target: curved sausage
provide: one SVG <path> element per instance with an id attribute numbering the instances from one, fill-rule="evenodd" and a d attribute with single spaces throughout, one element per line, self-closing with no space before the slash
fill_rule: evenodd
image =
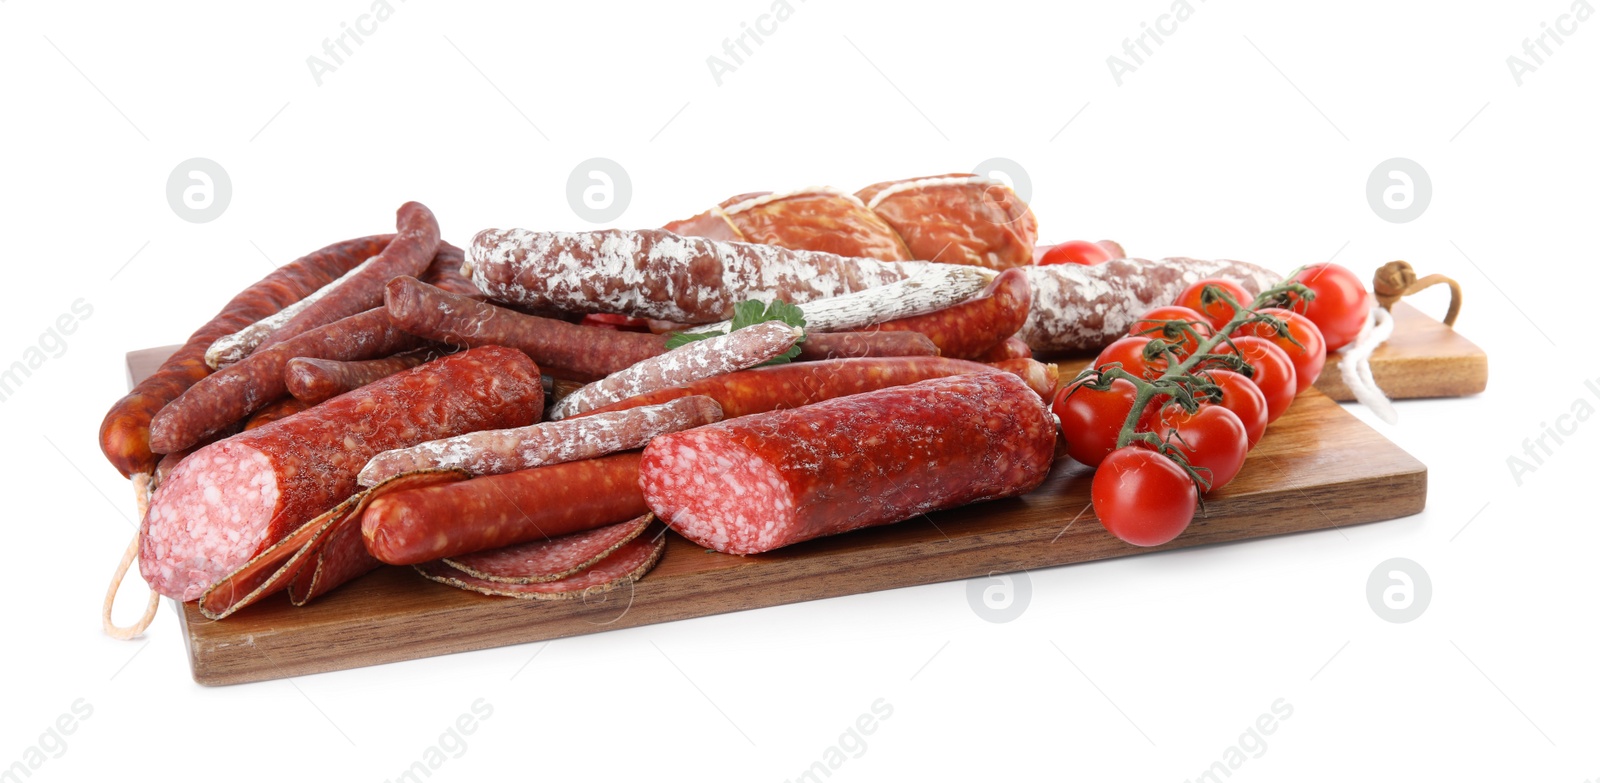
<path id="1" fill-rule="evenodd" d="M 522 351 L 534 359 L 547 374 L 569 373 L 586 378 L 602 377 L 664 352 L 667 336 L 587 327 L 521 313 L 457 294 L 453 294 L 411 278 L 403 277 L 390 281 L 385 292 L 386 307 L 395 324 L 412 335 L 454 346 L 502 345 Z"/>
<path id="2" fill-rule="evenodd" d="M 414 276 L 422 274 L 434 259 L 440 244 L 440 228 L 432 212 L 425 206 L 416 202 L 408 202 L 399 208 L 397 215 L 397 234 L 381 253 L 339 285 L 297 315 L 260 343 L 257 351 L 285 341 L 306 332 L 382 305 L 384 286 L 392 278 L 404 275 Z"/>
<path id="3" fill-rule="evenodd" d="M 939 311 L 886 322 L 878 325 L 878 329 L 886 331 L 915 331 L 927 335 L 939 349 L 941 356 L 962 359 L 974 359 L 1016 333 L 1027 320 L 1032 300 L 1027 276 L 1021 269 L 1008 269 L 1000 274 L 981 295 Z"/>
<path id="4" fill-rule="evenodd" d="M 483 295 L 461 270 L 465 260 L 465 253 L 463 249 L 441 240 L 438 251 L 429 267 L 418 279 L 449 292 L 474 297 L 480 297 Z"/>
<path id="5" fill-rule="evenodd" d="M 204 359 L 205 351 L 219 338 L 232 333 L 312 293 L 383 249 L 394 235 L 378 235 L 349 240 L 330 245 L 275 270 L 260 281 L 234 296 L 214 318 L 192 334 L 183 346 L 125 396 L 112 405 L 101 424 L 99 436 L 102 452 L 116 469 L 126 477 L 139 473 L 151 473 L 158 459 L 149 446 L 150 420 L 167 404 L 212 371 Z"/>
<path id="6" fill-rule="evenodd" d="M 303 356 L 349 360 L 383 356 L 418 347 L 422 341 L 392 325 L 385 309 L 377 308 L 312 330 L 282 343 L 255 351 L 248 357 L 201 380 L 160 411 L 151 422 L 149 439 L 152 450 L 164 453 L 186 448 L 207 435 L 241 419 L 266 404 L 285 395 L 284 368 L 290 359 Z"/>

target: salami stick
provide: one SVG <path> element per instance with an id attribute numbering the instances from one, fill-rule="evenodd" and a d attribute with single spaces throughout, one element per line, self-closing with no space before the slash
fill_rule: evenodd
<path id="1" fill-rule="evenodd" d="M 579 416 L 592 416 L 601 413 L 659 404 L 682 397 L 701 395 L 711 397 L 722 407 L 725 420 L 780 409 L 797 408 L 837 397 L 861 393 L 950 375 L 1010 371 L 978 363 L 939 357 L 890 357 L 886 358 L 842 359 L 794 363 L 755 368 L 710 378 L 690 384 L 632 397 Z M 1038 374 L 1031 368 L 1026 370 L 1036 383 Z"/>
<path id="2" fill-rule="evenodd" d="M 244 420 L 242 429 L 246 431 L 252 430 L 298 413 L 312 407 L 313 403 L 309 403 L 293 397 L 284 397 L 261 408 Z"/>
<path id="3" fill-rule="evenodd" d="M 213 319 L 192 334 L 186 344 L 165 361 L 163 365 L 112 406 L 101 424 L 99 435 L 102 452 L 117 470 L 128 477 L 152 472 L 158 459 L 148 446 L 150 421 L 164 406 L 211 372 L 203 356 L 214 340 L 238 330 L 318 290 L 387 245 L 392 234 L 344 241 L 324 248 L 287 264 L 233 297 Z"/>
<path id="4" fill-rule="evenodd" d="M 1053 460 L 1057 428 L 1048 408 L 1022 381 L 1006 373 L 989 373 L 948 377 L 831 400 L 802 408 L 745 417 L 659 438 L 646 448 L 639 478 L 649 507 L 668 525 L 697 544 L 721 552 L 740 555 L 764 552 L 811 538 L 900 521 L 925 512 L 1026 493 L 1044 481 Z"/>
<path id="5" fill-rule="evenodd" d="M 209 586 L 309 520 L 355 493 L 357 471 L 377 452 L 480 429 L 527 425 L 541 414 L 543 396 L 536 367 L 523 354 L 505 348 L 482 348 L 442 358 L 328 401 L 303 413 L 207 446 L 179 465 L 164 484 L 143 520 L 139 568 L 152 589 L 183 601 L 194 600 Z"/>
<path id="6" fill-rule="evenodd" d="M 572 313 L 615 313 L 687 323 L 706 323 L 731 318 L 734 304 L 751 299 L 804 303 L 895 282 L 911 274 L 903 265 L 771 246 L 682 237 L 663 230 L 613 230 L 573 233 L 491 229 L 479 232 L 468 249 L 472 280 L 488 297 L 528 307 Z"/>
<path id="7" fill-rule="evenodd" d="M 418 347 L 421 340 L 394 327 L 384 309 L 378 308 L 313 330 L 288 341 L 261 350 L 195 384 L 153 418 L 150 431 L 151 448 L 163 453 L 186 448 L 209 434 L 243 418 L 264 405 L 285 395 L 284 368 L 290 359 L 301 356 L 350 360 L 382 356 Z"/>
<path id="8" fill-rule="evenodd" d="M 897 264 L 910 272 L 905 279 L 861 291 L 806 303 L 802 308 L 808 328 L 813 331 L 843 331 L 864 329 L 887 321 L 930 313 L 959 304 L 982 292 L 994 278 L 995 272 L 974 267 L 940 264 Z M 726 321 L 688 329 L 689 333 L 726 332 L 730 324 Z"/>
<path id="9" fill-rule="evenodd" d="M 398 492 L 375 500 L 363 515 L 361 531 L 370 553 L 389 564 L 409 565 L 597 528 L 636 517 L 647 512 L 639 485 L 639 452 L 625 452 L 596 459 L 584 460 L 477 478 L 455 484 Z"/>
<path id="10" fill-rule="evenodd" d="M 302 403 L 315 404 L 401 371 L 416 366 L 439 356 L 440 352 L 433 348 L 421 348 L 387 357 L 366 360 L 346 361 L 308 357 L 297 357 L 288 361 L 284 371 L 284 380 L 288 392 Z"/>
<path id="11" fill-rule="evenodd" d="M 369 258 L 337 279 L 325 285 L 298 301 L 247 326 L 243 329 L 218 339 L 206 350 L 205 359 L 208 366 L 215 370 L 242 360 L 294 317 L 371 263 L 373 259 Z"/>
<path id="12" fill-rule="evenodd" d="M 832 359 L 907 356 L 940 356 L 940 349 L 924 334 L 912 331 L 897 332 L 889 331 L 862 331 L 858 332 L 812 332 L 807 335 L 796 360 L 805 361 Z"/>
<path id="13" fill-rule="evenodd" d="M 414 276 L 422 274 L 434 259 L 440 244 L 439 226 L 432 212 L 425 206 L 416 202 L 408 202 L 400 207 L 397 214 L 398 231 L 394 239 L 370 263 L 296 315 L 263 340 L 256 350 L 277 344 L 309 331 L 382 305 L 384 287 L 389 280 L 398 276 Z"/>
<path id="14" fill-rule="evenodd" d="M 987 363 L 998 362 L 1011 359 L 1021 359 L 1032 358 L 1032 351 L 1026 342 L 1015 336 L 1011 336 L 973 359 L 973 360 Z"/>
<path id="15" fill-rule="evenodd" d="M 480 431 L 384 452 L 373 457 L 362 470 L 357 480 L 364 486 L 376 485 L 396 475 L 424 469 L 459 468 L 476 475 L 502 474 L 545 465 L 589 459 L 623 451 L 643 448 L 654 437 L 719 421 L 722 417 L 721 407 L 709 397 L 691 396 L 656 405 L 590 416 L 570 421 L 540 423 L 517 429 Z"/>
<path id="16" fill-rule="evenodd" d="M 414 279 L 402 277 L 389 282 L 385 294 L 386 308 L 397 326 L 415 336 L 455 346 L 502 345 L 520 350 L 535 360 L 548 374 L 558 368 L 587 378 L 602 377 L 664 352 L 667 336 L 580 326 L 548 318 L 527 315 L 433 287 Z"/>
<path id="17" fill-rule="evenodd" d="M 563 398 L 550 412 L 550 418 L 558 420 L 628 398 L 662 389 L 687 385 L 703 379 L 753 367 L 788 352 L 803 335 L 802 329 L 780 322 L 769 321 L 751 325 L 725 335 L 688 343 L 658 356 L 649 358 L 586 386 Z"/>
<path id="18" fill-rule="evenodd" d="M 889 321 L 878 325 L 880 330 L 919 332 L 928 336 L 939 349 L 940 355 L 960 359 L 974 359 L 1016 333 L 1027 319 L 1032 301 L 1027 276 L 1021 269 L 1008 269 L 1000 274 L 982 295 L 936 312 Z"/>
<path id="19" fill-rule="evenodd" d="M 1025 268 L 1032 289 L 1033 307 L 1019 335 L 1034 351 L 1043 354 L 1082 350 L 1097 350 L 1124 335 L 1136 319 L 1151 308 L 1172 302 L 1186 286 L 1203 278 L 1218 277 L 1236 281 L 1254 295 L 1282 277 L 1264 268 L 1239 261 L 1169 258 L 1158 260 L 1116 259 L 1094 266 L 1059 264 Z"/>

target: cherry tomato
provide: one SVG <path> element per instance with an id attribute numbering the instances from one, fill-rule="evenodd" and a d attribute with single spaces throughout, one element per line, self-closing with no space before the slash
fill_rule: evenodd
<path id="1" fill-rule="evenodd" d="M 1081 240 L 1074 240 L 1055 245 L 1046 250 L 1037 261 L 1037 265 L 1046 265 L 1067 263 L 1083 265 L 1098 265 L 1111 259 L 1111 253 L 1104 247 L 1095 243 Z"/>
<path id="2" fill-rule="evenodd" d="M 1093 364 L 1094 368 L 1101 368 L 1113 363 L 1120 363 L 1123 369 L 1133 375 L 1149 379 L 1153 379 L 1166 370 L 1169 363 L 1163 358 L 1158 358 L 1153 361 L 1146 359 L 1143 352 L 1146 346 L 1151 342 L 1151 338 L 1130 336 L 1119 339 L 1108 346 L 1096 357 Z"/>
<path id="3" fill-rule="evenodd" d="M 1233 346 L 1237 346 L 1239 356 L 1255 369 L 1251 379 L 1262 393 L 1267 403 L 1268 423 L 1277 420 L 1288 408 L 1295 397 L 1297 383 L 1294 366 L 1284 351 L 1271 341 L 1259 337 L 1245 336 L 1232 339 Z M 1233 353 L 1227 342 L 1217 346 L 1216 353 Z"/>
<path id="4" fill-rule="evenodd" d="M 1318 264 L 1307 267 L 1295 276 L 1295 280 L 1311 289 L 1316 294 L 1312 301 L 1306 302 L 1291 294 L 1290 308 L 1307 316 L 1322 332 L 1328 351 L 1335 351 L 1355 340 L 1364 325 L 1371 305 L 1369 294 L 1361 280 L 1347 268 L 1333 264 Z"/>
<path id="5" fill-rule="evenodd" d="M 1060 420 L 1068 454 L 1076 460 L 1090 466 L 1096 466 L 1115 448 L 1122 429 L 1132 409 L 1137 391 L 1132 383 L 1124 379 L 1116 379 L 1107 391 L 1099 391 L 1079 385 L 1065 387 L 1058 394 L 1051 409 Z"/>
<path id="6" fill-rule="evenodd" d="M 1232 296 L 1237 303 L 1248 308 L 1254 299 L 1243 287 L 1233 281 L 1219 278 L 1207 278 L 1196 282 L 1185 289 L 1175 300 L 1174 305 L 1188 308 L 1202 314 L 1214 327 L 1219 328 L 1227 324 L 1235 315 L 1236 310 L 1219 297 L 1208 306 L 1202 306 L 1202 293 L 1206 286 L 1214 286 Z"/>
<path id="7" fill-rule="evenodd" d="M 1298 313 L 1280 308 L 1264 308 L 1258 312 L 1274 316 L 1284 321 L 1289 333 L 1288 337 L 1280 336 L 1274 328 L 1265 323 L 1251 323 L 1235 331 L 1236 336 L 1252 335 L 1271 341 L 1283 350 L 1296 368 L 1296 394 L 1313 384 L 1322 371 L 1326 358 L 1326 348 L 1322 333 L 1310 319 Z"/>
<path id="8" fill-rule="evenodd" d="M 1162 339 L 1174 344 L 1176 351 L 1180 357 L 1186 357 L 1192 354 L 1198 346 L 1198 339 L 1161 322 L 1168 321 L 1186 321 L 1202 340 L 1213 333 L 1208 320 L 1199 313 L 1187 307 L 1171 306 L 1162 306 L 1150 310 L 1130 327 L 1129 334 L 1135 336 L 1143 336 L 1155 339 Z M 1166 333 L 1165 329 L 1171 329 L 1171 334 Z"/>
<path id="9" fill-rule="evenodd" d="M 1216 404 L 1233 412 L 1239 419 L 1247 435 L 1247 447 L 1254 448 L 1263 435 L 1268 422 L 1267 405 L 1266 400 L 1260 389 L 1248 378 L 1231 370 L 1213 369 L 1205 372 L 1222 391 L 1222 397 Z"/>
<path id="10" fill-rule="evenodd" d="M 1151 450 L 1129 446 L 1113 451 L 1096 470 L 1091 487 L 1091 499 L 1096 515 L 1106 530 L 1125 542 L 1138 546 L 1156 546 L 1173 540 L 1191 523 L 1198 501 L 1197 487 L 1187 473 L 1172 460 Z"/>
<path id="11" fill-rule="evenodd" d="M 1188 413 L 1180 405 L 1169 403 L 1147 417 L 1145 428 L 1181 451 L 1192 467 L 1209 470 L 1210 491 L 1216 490 L 1230 482 L 1242 467 L 1249 448 L 1248 435 L 1239 417 L 1230 410 L 1219 405 L 1202 404 L 1195 413 Z"/>

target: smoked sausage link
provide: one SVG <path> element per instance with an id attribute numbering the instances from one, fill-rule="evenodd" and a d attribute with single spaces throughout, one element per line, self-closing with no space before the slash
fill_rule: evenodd
<path id="1" fill-rule="evenodd" d="M 900 521 L 925 512 L 1026 493 L 1044 481 L 1052 462 L 1057 432 L 1053 420 L 1042 399 L 1017 377 L 1003 372 L 952 376 L 831 400 L 802 408 L 761 414 L 658 437 L 645 450 L 639 478 L 648 506 L 673 529 L 699 545 L 729 554 L 756 554 L 817 537 Z"/>
<path id="2" fill-rule="evenodd" d="M 139 473 L 151 473 L 158 459 L 149 446 L 150 420 L 166 405 L 211 372 L 203 357 L 214 341 L 235 332 L 299 300 L 349 271 L 367 258 L 381 251 L 394 236 L 390 234 L 358 238 L 330 245 L 275 270 L 260 281 L 234 296 L 214 318 L 192 334 L 185 344 L 108 411 L 98 432 L 103 455 L 126 477 Z"/>
<path id="3" fill-rule="evenodd" d="M 141 526 L 140 571 L 154 591 L 187 602 L 297 527 L 349 497 L 357 490 L 357 473 L 371 457 L 382 451 L 483 429 L 525 426 L 540 417 L 544 398 L 537 368 L 524 354 L 505 348 L 482 348 L 449 356 L 381 380 L 287 418 L 204 447 L 179 464 L 158 491 Z"/>
<path id="4" fill-rule="evenodd" d="M 369 551 L 383 563 L 409 565 L 593 529 L 640 516 L 647 511 L 639 483 L 640 451 L 631 451 L 603 457 L 481 477 L 457 483 L 396 492 L 374 500 L 363 515 L 361 531 Z"/>

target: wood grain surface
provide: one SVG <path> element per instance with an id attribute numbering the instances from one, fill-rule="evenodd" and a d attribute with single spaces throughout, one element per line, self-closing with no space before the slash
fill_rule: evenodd
<path id="1" fill-rule="evenodd" d="M 281 593 L 222 621 L 207 620 L 192 603 L 179 606 L 194 680 L 205 685 L 244 683 L 529 642 L 830 597 L 1209 544 L 1387 520 L 1421 512 L 1426 499 L 1426 467 L 1313 388 L 1306 391 L 1267 432 L 1233 483 L 1208 498 L 1204 513 L 1176 541 L 1149 550 L 1130 546 L 1105 533 L 1089 506 L 1090 469 L 1062 456 L 1044 485 L 1028 496 L 967 506 L 890 525 L 807 542 L 762 555 L 741 557 L 711 553 L 670 532 L 662 563 L 634 586 L 583 600 L 544 602 L 483 596 L 428 581 L 408 568 L 384 567 L 337 590 L 307 607 L 293 607 Z M 173 348 L 167 346 L 128 354 L 130 379 L 144 378 Z M 1063 374 L 1069 378 L 1077 367 L 1064 363 Z"/>
<path id="2" fill-rule="evenodd" d="M 1486 388 L 1488 375 L 1487 356 L 1483 350 L 1453 329 L 1405 302 L 1397 302 L 1391 311 L 1395 322 L 1395 331 L 1391 338 L 1376 349 L 1370 359 L 1374 382 L 1392 399 L 1411 399 L 1467 396 L 1480 393 Z M 1333 353 L 1314 387 L 1335 400 L 1350 401 L 1356 399 L 1343 381 L 1339 369 L 1339 353 Z"/>

